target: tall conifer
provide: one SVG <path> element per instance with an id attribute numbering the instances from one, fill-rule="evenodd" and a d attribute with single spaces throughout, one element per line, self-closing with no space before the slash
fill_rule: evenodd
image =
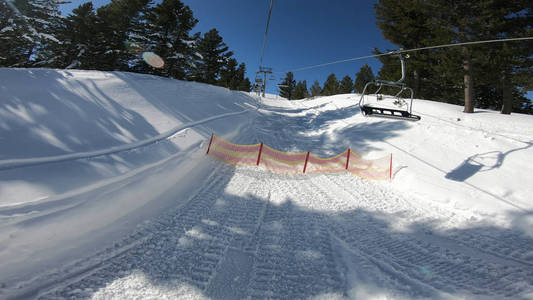
<path id="1" fill-rule="evenodd" d="M 60 49 L 55 48 L 58 58 L 54 66 L 61 68 L 72 68 L 92 70 L 100 68 L 95 58 L 98 54 L 97 50 L 98 38 L 97 18 L 92 2 L 87 2 L 72 10 L 71 14 L 64 19 L 64 26 L 59 30 L 58 35 L 62 42 Z"/>
<path id="2" fill-rule="evenodd" d="M 317 79 L 313 84 L 310 89 L 311 95 L 312 97 L 316 97 L 321 95 L 322 89 Z"/>
<path id="3" fill-rule="evenodd" d="M 356 75 L 356 78 L 354 88 L 357 93 L 362 93 L 365 85 L 369 82 L 374 81 L 375 77 L 371 68 L 368 64 L 363 65 L 360 70 Z"/>
<path id="4" fill-rule="evenodd" d="M 339 92 L 343 94 L 347 94 L 352 92 L 354 88 L 354 83 L 349 75 L 346 75 L 341 81 L 340 83 Z"/>
<path id="5" fill-rule="evenodd" d="M 192 10 L 179 0 L 164 0 L 147 11 L 146 22 L 138 24 L 140 29 L 132 32 L 132 40 L 144 48 L 154 52 L 164 60 L 165 64 L 162 69 L 155 69 L 139 60 L 140 68 L 149 73 L 180 79 L 185 79 L 193 65 L 195 46 L 195 40 L 189 35 L 192 28 L 197 24 L 198 20 L 194 18 Z"/>
<path id="6" fill-rule="evenodd" d="M 229 49 L 229 47 L 223 42 L 223 38 L 219 34 L 218 30 L 212 28 L 210 31 L 206 32 L 202 38 L 201 37 L 197 44 L 197 52 L 198 52 L 192 79 L 196 81 L 212 84 L 216 84 L 220 74 L 228 60 L 233 54 Z"/>
<path id="7" fill-rule="evenodd" d="M 423 98 L 465 105 L 465 112 L 472 112 L 474 106 L 479 107 L 497 109 L 501 107 L 503 113 L 522 109 L 523 97 L 529 76 L 524 74 L 531 74 L 533 50 L 531 42 L 523 41 L 500 44 L 475 45 L 462 47 L 428 50 L 410 53 L 412 57 L 407 60 L 407 72 L 405 82 L 415 89 L 415 96 Z M 379 0 L 375 7 L 378 24 L 385 38 L 401 48 L 408 49 L 442 44 L 467 42 L 500 38 L 531 36 L 533 22 L 531 1 L 513 0 L 487 0 L 465 1 L 431 0 L 426 1 L 412 0 Z M 396 80 L 401 77 L 398 59 L 391 56 L 381 56 L 383 66 L 379 73 L 380 79 Z"/>
<path id="8" fill-rule="evenodd" d="M 308 97 L 309 95 L 307 88 L 307 84 L 306 80 L 302 80 L 304 81 L 298 81 L 298 82 L 295 88 L 293 99 L 303 99 Z"/>
<path id="9" fill-rule="evenodd" d="M 327 78 L 322 91 L 321 94 L 325 96 L 335 95 L 339 93 L 340 89 L 339 88 L 339 83 L 334 73 L 332 73 Z"/>
<path id="10" fill-rule="evenodd" d="M 1 53 L 0 64 L 4 66 L 17 67 L 46 66 L 53 60 L 48 56 L 44 55 L 46 49 L 52 45 L 61 43 L 56 36 L 57 28 L 61 25 L 62 19 L 59 10 L 59 5 L 65 1 L 53 0 L 16 0 L 8 3 L 4 1 L 0 2 L 2 11 L 0 14 L 0 40 L 2 45 L 0 47 Z"/>
<path id="11" fill-rule="evenodd" d="M 281 83 L 280 84 L 280 96 L 290 100 L 294 99 L 294 94 L 296 87 L 296 82 L 294 78 L 294 76 L 292 72 L 287 72 L 285 77 Z"/>

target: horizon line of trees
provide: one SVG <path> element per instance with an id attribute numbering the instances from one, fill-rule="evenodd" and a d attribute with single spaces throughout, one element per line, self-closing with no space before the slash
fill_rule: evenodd
<path id="1" fill-rule="evenodd" d="M 151 0 L 112 0 L 107 4 L 96 9 L 91 2 L 83 3 L 66 16 L 61 16 L 59 6 L 67 2 L 60 0 L 15 0 L 11 2 L 0 0 L 0 67 L 76 69 L 108 71 L 124 71 L 149 74 L 217 85 L 234 90 L 251 91 L 251 82 L 245 77 L 246 65 L 236 60 L 218 31 L 214 28 L 203 34 L 199 32 L 191 35 L 191 31 L 198 22 L 190 8 L 179 0 L 163 0 L 156 4 Z M 164 60 L 163 68 L 153 68 L 142 60 L 143 52 L 154 52 Z"/>
<path id="2" fill-rule="evenodd" d="M 307 80 L 296 81 L 292 72 L 287 72 L 285 77 L 281 83 L 279 84 L 280 96 L 288 99 L 289 100 L 295 100 L 320 96 L 330 96 L 340 94 L 346 94 L 354 92 L 362 94 L 365 84 L 376 79 L 370 65 L 366 64 L 361 67 L 360 71 L 356 73 L 354 81 L 350 75 L 345 76 L 339 81 L 337 78 L 335 73 L 330 74 L 322 87 L 317 79 L 316 79 L 310 88 L 307 87 Z"/>

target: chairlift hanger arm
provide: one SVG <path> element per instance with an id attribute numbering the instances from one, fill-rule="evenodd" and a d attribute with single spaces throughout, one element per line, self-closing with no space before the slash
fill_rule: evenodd
<path id="1" fill-rule="evenodd" d="M 397 81 L 376 80 L 366 83 L 359 101 L 359 105 L 364 116 L 374 116 L 386 118 L 403 119 L 401 120 L 417 121 L 421 119 L 420 116 L 414 115 L 412 113 L 412 106 L 414 95 L 414 91 L 403 82 L 405 78 L 405 61 L 401 53 L 396 52 L 401 62 L 401 67 L 402 77 Z M 390 108 L 373 106 L 364 103 L 365 96 L 368 95 L 367 91 L 370 84 L 379 87 L 375 93 L 377 93 L 381 90 L 383 86 L 386 86 L 400 89 L 394 97 L 400 103 L 408 104 L 404 99 L 400 98 L 401 93 L 406 90 L 410 91 L 410 100 L 407 110 L 394 109 Z"/>

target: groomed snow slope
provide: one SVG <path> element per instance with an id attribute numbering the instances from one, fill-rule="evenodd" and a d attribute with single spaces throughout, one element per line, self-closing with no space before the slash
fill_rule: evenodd
<path id="1" fill-rule="evenodd" d="M 273 97 L 257 100 L 247 95 L 211 86 L 128 73 L 1 69 L 0 138 L 4 147 L 0 153 L 0 206 L 0 298 L 191 299 L 205 298 L 224 299 L 251 298 L 394 299 L 428 298 L 437 299 L 527 299 L 533 297 L 533 204 L 528 200 L 533 188 L 528 177 L 532 170 L 533 117 L 521 115 L 504 116 L 487 110 L 468 115 L 461 113 L 461 107 L 419 100 L 415 102 L 415 112 L 423 117 L 418 123 L 362 117 L 357 106 L 358 96 L 352 94 L 291 102 Z M 203 155 L 211 131 L 236 143 L 249 144 L 261 141 L 282 151 L 308 151 L 325 157 L 349 148 L 369 159 L 393 153 L 393 182 L 368 181 L 349 174 L 275 175 L 258 168 L 228 167 Z"/>

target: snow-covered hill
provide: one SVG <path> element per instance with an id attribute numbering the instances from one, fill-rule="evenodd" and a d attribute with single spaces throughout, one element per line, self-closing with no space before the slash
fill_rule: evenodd
<path id="1" fill-rule="evenodd" d="M 413 110 L 423 118 L 418 122 L 365 118 L 358 112 L 359 95 L 352 94 L 291 102 L 274 96 L 263 98 L 208 85 L 129 73 L 30 69 L 0 69 L 0 298 L 67 297 L 169 299 L 184 298 L 360 298 L 533 298 L 533 206 L 529 196 L 533 191 L 529 174 L 533 174 L 533 117 L 514 114 L 508 117 L 488 110 L 464 115 L 461 107 L 417 99 Z M 261 141 L 283 151 L 308 151 L 325 157 L 349 148 L 368 159 L 393 154 L 393 181 L 385 182 L 368 181 L 349 174 L 275 175 L 258 168 L 224 166 L 204 155 L 211 132 L 236 143 L 251 144 Z"/>

